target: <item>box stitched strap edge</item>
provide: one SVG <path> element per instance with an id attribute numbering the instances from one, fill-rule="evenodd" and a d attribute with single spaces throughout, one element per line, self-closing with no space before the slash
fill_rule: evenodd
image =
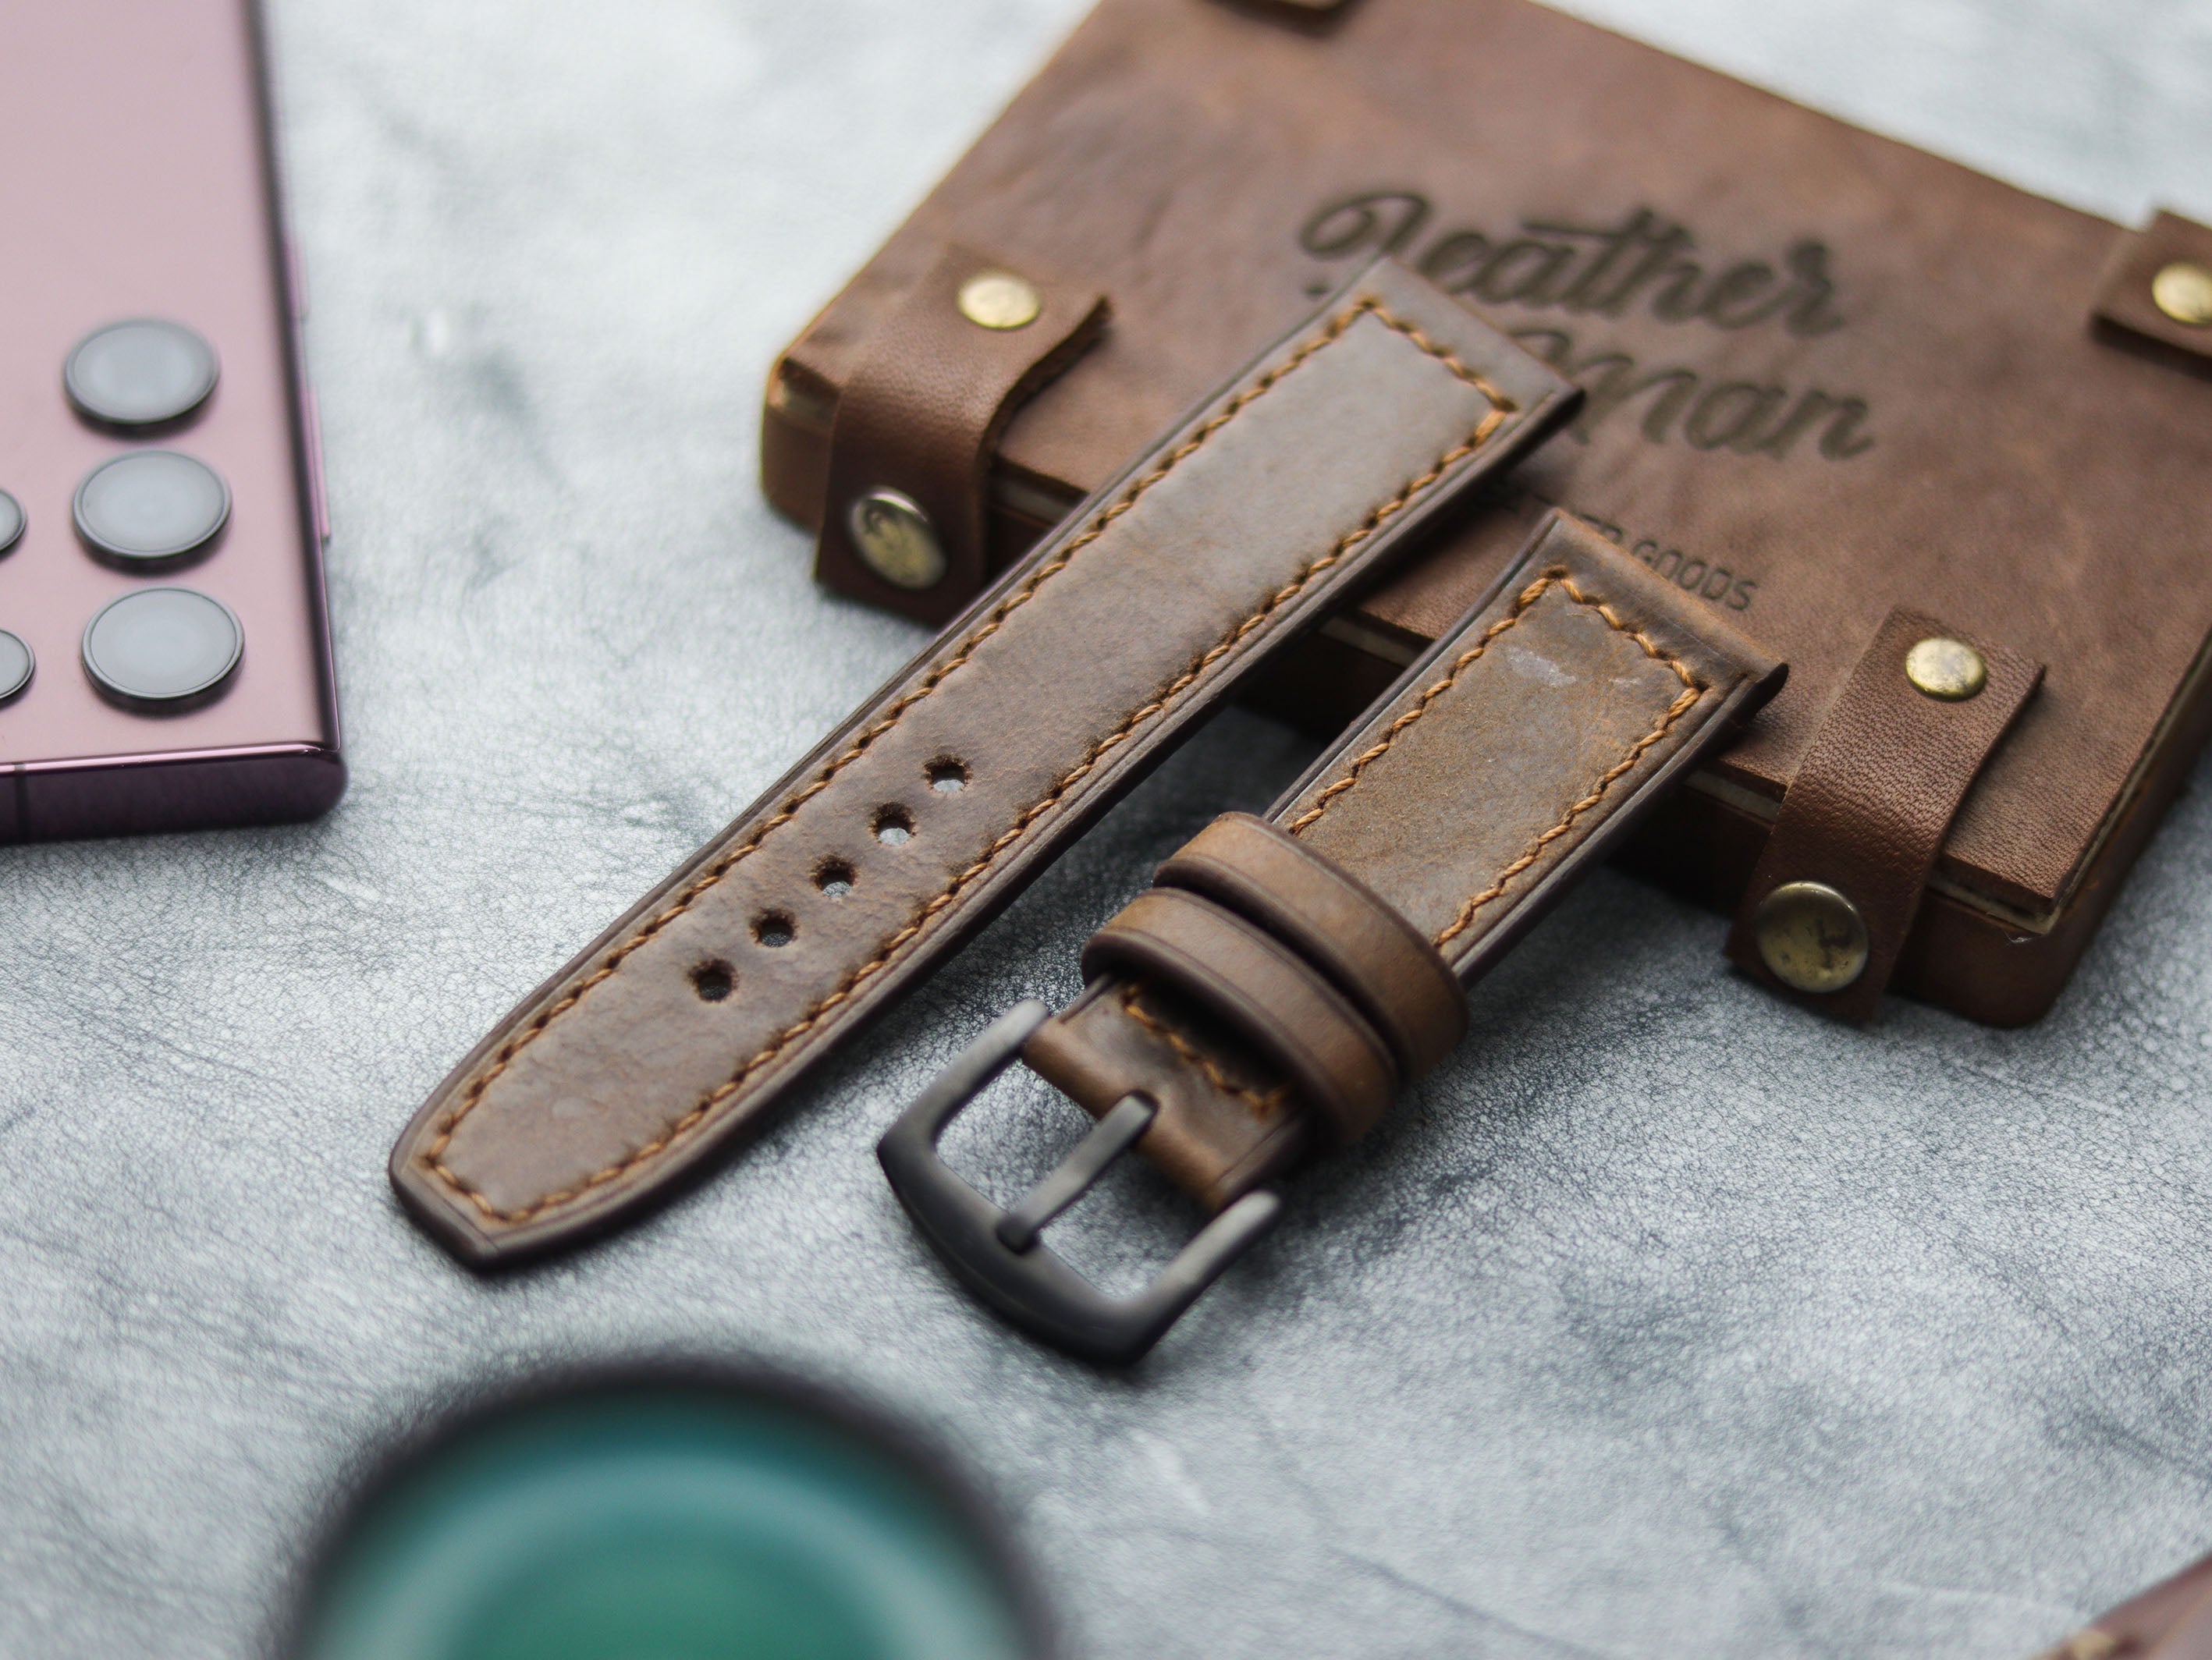
<path id="1" fill-rule="evenodd" d="M 1301 929 L 1279 929 L 1275 938 L 1321 985 L 1343 985 L 1346 972 L 1389 977 L 1348 991 L 1351 1007 L 1423 999 L 1433 972 L 1471 984 L 1700 759 L 1713 753 L 1781 684 L 1783 668 L 1726 623 L 1575 520 L 1555 515 L 1524 554 L 1501 594 L 1457 625 L 1269 815 L 1276 833 L 1425 941 L 1436 966 L 1424 973 L 1379 948 L 1314 952 Z M 1195 985 L 1187 963 L 1169 973 L 1106 972 L 1027 1040 L 1024 1058 L 1097 1118 L 1133 1093 L 1158 1108 L 1138 1150 L 1217 1212 L 1315 1150 L 1344 1144 L 1374 1121 L 1379 1105 L 1357 1122 L 1302 1089 L 1230 992 Z M 1103 942 L 1153 897 L 1146 894 L 1101 933 Z M 1507 778 L 1528 797 L 1504 802 L 1491 792 Z M 1317 888 L 1318 881 L 1279 869 L 1275 882 Z M 1224 963 L 1236 991 L 1249 992 L 1251 976 Z M 1347 912 L 1338 927 L 1349 935 L 1361 927 Z M 1218 839 L 1220 821 L 1191 846 Z"/>
<path id="2" fill-rule="evenodd" d="M 486 1265 L 574 1241 L 668 1190 L 714 1150 L 761 1119 L 773 1100 L 837 1039 L 877 1014 L 992 914 L 1263 657 L 1419 533 L 1437 512 L 1570 417 L 1580 393 L 1428 284 L 1382 260 L 1260 358 L 1013 567 L 962 619 L 730 827 L 517 1009 L 432 1093 L 394 1148 L 390 1172 L 415 1218 L 465 1260 Z M 1282 473 L 1299 484 L 1256 504 L 1242 482 L 1260 446 L 1303 443 Z M 1184 577 L 1172 557 L 1192 532 L 1194 502 L 1220 518 L 1203 570 Z M 957 770 L 955 793 L 936 793 L 939 765 Z M 1039 702 L 1080 699 L 1048 719 Z"/>
<path id="3" fill-rule="evenodd" d="M 1767 985 L 1826 1014 L 1853 1022 L 1871 1020 L 1905 948 L 1942 843 L 1965 797 L 2042 680 L 2043 665 L 1916 611 L 1898 607 L 1886 618 L 1825 716 L 1785 795 L 1781 811 L 1741 900 L 1726 946 L 1730 960 Z M 1958 641 L 1978 654 L 1987 679 L 1964 699 L 1948 699 L 1917 690 L 1908 672 L 1907 656 L 1923 641 Z M 1834 978 L 1863 956 L 1863 966 L 1837 990 L 1817 990 L 1801 959 L 1814 952 L 1820 971 Z M 1796 889 L 1813 914 L 1788 915 L 1777 891 L 1790 884 L 1812 884 L 1826 892 Z M 1846 906 L 1860 918 L 1865 937 L 1854 939 Z"/>

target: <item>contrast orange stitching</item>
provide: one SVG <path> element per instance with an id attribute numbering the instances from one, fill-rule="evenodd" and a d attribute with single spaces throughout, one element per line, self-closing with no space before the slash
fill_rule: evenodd
<path id="1" fill-rule="evenodd" d="M 1470 925 L 1477 911 L 1502 895 L 1510 881 L 1534 863 L 1544 847 L 1561 835 L 1655 744 L 1661 741 L 1705 690 L 1680 658 L 1666 651 L 1648 633 L 1626 621 L 1608 604 L 1585 593 L 1562 568 L 1546 571 L 1519 594 L 1508 615 L 1491 625 L 1474 645 L 1456 658 L 1444 676 L 1424 689 L 1416 701 L 1390 723 L 1378 741 L 1353 760 L 1345 774 L 1320 792 L 1310 808 L 1285 827 L 1291 834 L 1300 834 L 1323 816 L 1335 800 L 1356 787 L 1367 768 L 1386 754 L 1405 730 L 1417 722 L 1500 637 L 1515 627 L 1542 595 L 1556 585 L 1576 603 L 1591 608 L 1613 630 L 1628 635 L 1651 658 L 1668 666 L 1685 688 L 1651 730 L 1638 740 L 1622 759 L 1600 778 L 1592 791 L 1571 806 L 1560 821 L 1544 832 L 1483 891 L 1471 897 L 1434 942 L 1440 948 Z"/>
<path id="2" fill-rule="evenodd" d="M 1237 396 L 1107 507 L 1080 533 L 997 605 L 949 657 L 902 697 L 743 843 L 714 861 L 589 974 L 538 1015 L 495 1054 L 420 1155 L 423 1166 L 489 1219 L 514 1225 L 626 1173 L 660 1153 L 743 1087 L 748 1079 L 848 997 L 1030 827 L 1140 723 L 1152 718 L 1304 587 L 1382 527 L 1453 466 L 1486 443 L 1519 405 L 1417 326 L 1392 315 L 1373 299 L 1362 299 L 1331 320 L 1322 331 Z M 1091 748 L 1085 757 L 864 963 L 656 1138 L 577 1184 L 514 1209 L 500 1209 L 441 1160 L 456 1130 L 519 1053 L 751 853 L 960 666 L 1050 579 L 1224 427 L 1365 314 L 1372 314 L 1483 394 L 1492 406 L 1472 433 L 1306 566 L 1155 696 Z"/>
<path id="3" fill-rule="evenodd" d="M 1696 704 L 1705 689 L 1693 682 L 1680 694 L 1653 729 L 1632 744 L 1622 759 L 1600 778 L 1591 791 L 1571 806 L 1559 822 L 1535 838 L 1522 855 L 1501 871 L 1492 886 L 1466 900 L 1455 919 L 1433 938 L 1439 948 L 1468 928 L 1480 909 L 1503 895 L 1510 881 L 1534 863 L 1548 843 L 1568 832 L 1577 818 L 1598 803 L 1616 780 L 1632 768 L 1646 750 L 1663 738 L 1680 716 Z"/>
<path id="4" fill-rule="evenodd" d="M 1281 1086 L 1262 1093 L 1239 1083 L 1176 1028 L 1141 1006 L 1139 986 L 1133 984 L 1125 987 L 1121 1002 L 1126 1012 L 1143 1027 L 1166 1042 L 1184 1061 L 1194 1066 L 1218 1091 L 1244 1102 L 1258 1117 L 1268 1117 L 1282 1104 L 1285 1091 Z"/>

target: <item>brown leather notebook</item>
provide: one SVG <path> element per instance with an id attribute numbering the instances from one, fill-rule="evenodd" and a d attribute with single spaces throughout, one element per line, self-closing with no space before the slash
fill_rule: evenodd
<path id="1" fill-rule="evenodd" d="M 1549 505 L 1566 506 L 1792 665 L 1788 688 L 1640 835 L 1630 863 L 1726 909 L 1741 900 L 1801 764 L 1818 750 L 1825 797 L 1859 805 L 1791 838 L 1791 857 L 1919 813 L 1926 889 L 1907 868 L 1900 915 L 1870 919 L 1888 984 L 1987 1021 L 2024 1023 L 2049 1008 L 2206 736 L 2205 652 L 2212 603 L 2212 231 L 2166 215 L 2138 233 L 2051 203 L 1522 0 L 1361 0 L 1337 8 L 1182 0 L 1106 0 L 775 367 L 763 436 L 763 482 L 781 510 L 825 531 L 821 569 L 837 585 L 929 616 L 940 600 L 887 587 L 851 560 L 841 512 L 824 514 L 832 477 L 921 468 L 915 488 L 977 491 L 978 544 L 952 559 L 942 603 L 961 598 L 1140 449 L 1180 409 L 1369 257 L 1388 251 L 1446 288 L 1588 389 L 1580 421 L 1449 534 L 1328 626 L 1273 683 L 1279 705 L 1319 724 L 1341 724 L 1485 590 Z M 992 359 L 963 391 L 974 417 L 906 455 L 833 456 L 842 403 L 859 431 L 860 392 L 919 376 L 896 308 L 950 245 L 976 250 L 1046 291 L 1103 294 L 1111 318 L 1092 343 L 1060 330 L 1018 366 Z M 1845 687 L 1923 615 L 2021 672 L 2012 704 L 1935 785 Z M 1021 314 L 1020 285 L 980 293 L 979 335 Z"/>

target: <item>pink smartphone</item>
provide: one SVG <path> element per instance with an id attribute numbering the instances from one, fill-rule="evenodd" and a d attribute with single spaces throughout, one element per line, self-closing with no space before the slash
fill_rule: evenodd
<path id="1" fill-rule="evenodd" d="M 325 527 L 312 402 L 301 373 L 295 300 L 270 148 L 258 21 L 251 0 L 45 0 L 11 8 L 0 57 L 0 215 L 11 251 L 0 317 L 0 840 L 82 836 L 296 820 L 325 812 L 344 788 L 321 560 Z"/>

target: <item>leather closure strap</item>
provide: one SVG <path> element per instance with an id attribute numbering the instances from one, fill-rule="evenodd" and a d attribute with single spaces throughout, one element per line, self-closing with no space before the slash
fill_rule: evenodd
<path id="1" fill-rule="evenodd" d="M 404 1203 L 452 1250 L 481 1263 L 562 1244 L 650 1200 L 753 1126 L 810 1064 L 884 1009 L 996 911 L 1264 659 L 1413 541 L 1447 506 L 1559 426 L 1580 394 L 1421 279 L 1385 262 L 1372 268 L 1204 403 L 1008 572 L 940 637 L 747 811 L 508 1016 L 430 1096 L 394 1149 L 392 1176 Z"/>
<path id="2" fill-rule="evenodd" d="M 2143 230 L 2125 233 L 2115 247 L 2100 282 L 2092 312 L 2098 322 L 2184 354 L 2197 366 L 2212 366 L 2212 228 L 2167 211 L 2160 211 Z"/>
<path id="3" fill-rule="evenodd" d="M 1267 815 L 1274 833 L 1303 857 L 1275 875 L 1243 859 L 1244 883 L 1272 893 L 1243 909 L 1321 984 L 1359 984 L 1362 1003 L 1391 1008 L 1372 1027 L 1395 1031 L 1407 1081 L 1440 1057 L 1436 985 L 1470 985 L 1692 765 L 1720 746 L 1782 681 L 1783 669 L 1705 607 L 1572 519 L 1554 515 L 1495 597 L 1463 620 Z M 1138 1148 L 1212 1209 L 1222 1210 L 1311 1151 L 1340 1144 L 1374 1118 L 1347 1119 L 1259 1035 L 1256 1021 L 1193 986 L 1195 977 L 1097 949 L 1085 952 L 1086 991 L 1029 1038 L 1024 1058 L 1097 1118 L 1133 1094 L 1158 1107 Z M 1319 945 L 1311 917 L 1316 883 L 1306 863 L 1333 871 L 1343 918 L 1334 943 Z M 1163 868 L 1164 881 L 1217 861 L 1228 821 L 1218 822 Z M 1276 1022 L 1313 1020 L 1310 984 L 1271 1011 Z M 1142 895 L 1098 936 L 1103 942 L 1170 889 Z M 1205 969 L 1249 986 L 1225 960 Z M 1419 966 L 1401 942 L 1419 942 Z"/>
<path id="4" fill-rule="evenodd" d="M 1726 948 L 1734 961 L 1765 982 L 1837 1018 L 1861 1021 L 1872 1018 L 1910 932 L 1945 834 L 1971 786 L 2041 680 L 2043 666 L 1915 611 L 1896 609 L 1885 621 L 1832 705 L 1800 766 L 1738 910 Z M 1980 678 L 1920 689 L 1911 654 L 1926 641 L 1939 669 L 1955 646 L 1971 654 L 1959 660 Z"/>
<path id="5" fill-rule="evenodd" d="M 988 539 L 987 474 L 1003 429 L 1020 404 L 1081 354 L 1103 330 L 1109 313 L 1107 297 L 1026 261 L 1014 264 L 954 244 L 868 335 L 866 352 L 840 394 L 832 422 L 826 500 L 816 556 L 816 578 L 832 588 L 937 627 L 970 603 L 994 573 Z"/>

